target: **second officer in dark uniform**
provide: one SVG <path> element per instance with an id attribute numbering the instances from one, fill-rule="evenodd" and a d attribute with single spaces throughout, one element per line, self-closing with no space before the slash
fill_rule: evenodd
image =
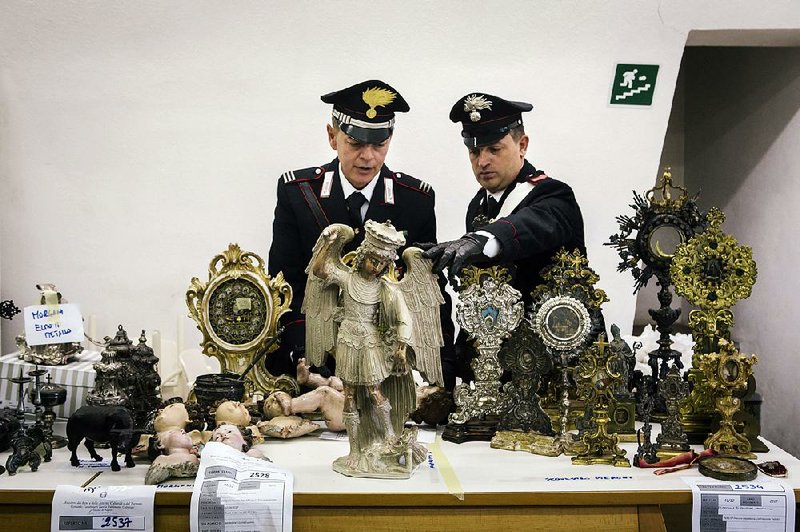
<path id="1" fill-rule="evenodd" d="M 403 173 L 391 170 L 384 164 L 394 131 L 395 113 L 407 112 L 409 107 L 405 100 L 393 87 L 379 80 L 370 80 L 321 96 L 322 101 L 333 105 L 332 120 L 327 126 L 328 143 L 338 156 L 329 163 L 284 173 L 278 180 L 277 197 L 268 267 L 271 276 L 281 271 L 293 290 L 292 310 L 281 319 L 285 329 L 279 350 L 269 356 L 266 363 L 268 371 L 274 375 L 295 373 L 296 360 L 304 355 L 305 321 L 300 309 L 303 301 L 307 276 L 304 271 L 310 260 L 313 247 L 323 229 L 334 222 L 362 228 L 365 220 L 370 219 L 380 222 L 390 220 L 397 229 L 406 232 L 406 242 L 436 242 L 435 196 L 433 190 L 427 183 Z M 452 351 L 453 329 L 448 310 L 444 323 L 445 343 L 443 358 L 445 375 L 453 373 L 447 369 L 449 355 Z M 354 250 L 363 240 L 362 230 L 344 251 Z M 327 374 L 326 368 L 320 368 L 320 373 Z"/>
<path id="2" fill-rule="evenodd" d="M 563 247 L 570 251 L 576 248 L 585 254 L 583 217 L 572 190 L 567 184 L 549 177 L 542 171 L 535 168 L 526 158 L 529 139 L 524 130 L 522 114 L 533 109 L 530 103 L 512 101 L 484 93 L 472 93 L 460 99 L 451 109 L 450 120 L 462 125 L 462 139 L 467 148 L 474 175 L 481 188 L 467 207 L 466 234 L 457 240 L 440 244 L 426 251 L 425 255 L 435 261 L 435 269 L 449 268 L 452 277 L 464 266 L 474 262 L 493 262 L 513 266 L 514 278 L 512 285 L 519 290 L 526 305 L 531 302 L 531 292 L 541 281 L 540 271 L 550 264 L 554 254 Z"/>

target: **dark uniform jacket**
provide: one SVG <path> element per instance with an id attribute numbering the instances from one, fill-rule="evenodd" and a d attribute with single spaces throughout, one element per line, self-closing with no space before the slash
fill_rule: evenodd
<path id="1" fill-rule="evenodd" d="M 281 271 L 293 290 L 291 309 L 282 319 L 285 329 L 280 349 L 268 357 L 267 368 L 273 375 L 295 372 L 294 361 L 290 359 L 289 352 L 294 350 L 296 359 L 302 351 L 305 343 L 304 317 L 300 310 L 303 300 L 307 275 L 303 273 L 311 258 L 312 249 L 325 226 L 334 223 L 351 224 L 339 174 L 339 160 L 335 159 L 328 164 L 285 173 L 278 181 L 276 206 L 273 227 L 273 240 L 269 253 L 268 271 L 272 277 Z M 384 164 L 379 175 L 365 217 L 380 222 L 391 221 L 395 228 L 406 232 L 406 246 L 398 251 L 398 257 L 410 244 L 436 241 L 436 220 L 434 210 L 435 197 L 433 189 L 427 184 L 406 174 L 391 171 Z M 453 345 L 452 321 L 448 318 L 445 327 L 445 343 Z M 346 248 L 345 252 L 355 250 L 363 240 L 363 229 Z M 330 189 L 326 198 L 323 190 L 326 175 L 330 176 Z"/>
<path id="2" fill-rule="evenodd" d="M 515 279 L 512 285 L 521 292 L 526 306 L 530 303 L 532 290 L 542 282 L 540 273 L 543 268 L 550 265 L 552 256 L 563 246 L 569 251 L 578 248 L 585 254 L 583 218 L 572 189 L 564 183 L 548 177 L 543 172 L 536 170 L 526 159 L 515 181 L 505 192 L 501 204 L 514 187 L 526 182 L 536 183 L 534 187 L 513 209 L 510 214 L 482 227 L 475 227 L 474 220 L 477 215 L 486 213 L 487 203 L 485 190 L 480 190 L 468 205 L 466 220 L 467 231 L 483 230 L 489 232 L 499 240 L 502 250 L 492 262 L 513 263 L 516 267 Z"/>

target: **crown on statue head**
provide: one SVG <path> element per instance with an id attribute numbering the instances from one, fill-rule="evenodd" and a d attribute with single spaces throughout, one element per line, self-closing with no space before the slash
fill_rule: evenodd
<path id="1" fill-rule="evenodd" d="M 360 247 L 360 251 L 365 254 L 382 258 L 393 262 L 397 256 L 397 249 L 407 243 L 402 232 L 397 231 L 390 221 L 380 223 L 373 220 L 367 220 L 364 225 L 365 234 L 363 242 Z"/>

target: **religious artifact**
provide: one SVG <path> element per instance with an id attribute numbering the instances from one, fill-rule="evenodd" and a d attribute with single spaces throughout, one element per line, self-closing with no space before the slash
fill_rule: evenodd
<path id="1" fill-rule="evenodd" d="M 284 280 L 282 272 L 272 279 L 266 272 L 264 260 L 255 253 L 243 252 L 237 244 L 230 244 L 227 250 L 215 256 L 210 262 L 207 282 L 202 282 L 196 277 L 191 278 L 191 286 L 186 293 L 186 301 L 190 314 L 203 335 L 202 346 L 204 354 L 219 359 L 222 373 L 242 375 L 244 371 L 262 352 L 267 356 L 277 347 L 270 340 L 277 337 L 278 321 L 281 315 L 288 312 L 292 295 L 291 286 Z M 293 394 L 300 390 L 293 378 L 286 376 L 275 377 L 266 370 L 263 364 L 257 364 L 247 376 L 245 395 L 249 397 L 255 390 L 266 394 L 281 389 Z"/>
<path id="2" fill-rule="evenodd" d="M 737 431 L 733 417 L 741 406 L 742 400 L 733 395 L 735 391 L 746 388 L 748 380 L 752 372 L 752 366 L 758 362 L 755 355 L 747 356 L 738 351 L 733 344 L 721 339 L 718 343 L 719 352 L 715 353 L 705 354 L 700 358 L 700 366 L 705 373 L 707 385 L 718 394 L 716 405 L 721 417 L 719 430 L 708 437 L 704 443 L 705 447 L 713 449 L 721 454 L 737 456 L 743 458 L 756 458 L 751 451 L 750 441 L 742 434 Z"/>
<path id="3" fill-rule="evenodd" d="M 704 229 L 704 219 L 696 203 L 697 196 L 689 198 L 686 188 L 672 185 L 671 169 L 667 166 L 655 187 L 646 192 L 644 196 L 634 192 L 634 202 L 631 206 L 635 211 L 634 216 L 622 215 L 617 217 L 621 232 L 611 236 L 607 245 L 617 248 L 621 261 L 618 266 L 618 271 L 630 270 L 635 280 L 634 293 L 638 292 L 654 275 L 660 289 L 658 296 L 660 308 L 648 310 L 660 333 L 659 348 L 647 354 L 652 374 L 651 384 L 656 387 L 659 380 L 667 375 L 672 360 L 682 369 L 679 352 L 671 348 L 670 334 L 674 323 L 680 315 L 680 308 L 671 308 L 672 301 L 670 267 L 677 248 Z M 658 401 L 655 412 L 662 414 L 665 406 Z M 650 390 L 651 397 L 655 396 L 656 390 Z M 677 191 L 678 197 L 672 197 Z"/>
<path id="4" fill-rule="evenodd" d="M 83 347 L 80 342 L 57 343 L 28 346 L 24 332 L 16 337 L 15 341 L 19 352 L 19 358 L 27 362 L 39 365 L 65 365 L 73 356 L 83 352 Z M 56 289 L 54 283 L 36 284 L 36 288 L 41 292 L 39 304 L 54 306 L 67 302 Z"/>
<path id="5" fill-rule="evenodd" d="M 533 331 L 529 323 L 523 320 L 517 329 L 513 332 L 499 353 L 500 366 L 510 369 L 512 373 L 512 381 L 503 385 L 503 391 L 508 399 L 509 407 L 501 416 L 497 432 L 489 445 L 494 448 L 535 452 L 541 436 L 551 437 L 555 435 L 550 418 L 541 406 L 537 393 L 542 377 L 553 369 L 553 361 L 540 339 Z"/>
<path id="6" fill-rule="evenodd" d="M 312 415 L 325 421 L 326 429 L 333 431 L 345 431 L 343 418 L 344 400 L 344 386 L 340 379 L 334 375 L 327 377 L 323 377 L 317 373 L 311 373 L 304 357 L 297 363 L 297 382 L 302 386 L 312 388 L 311 390 L 294 398 L 282 391 L 273 392 L 265 400 L 263 406 L 262 421 L 257 425 L 262 435 L 284 439 L 302 436 L 321 428 L 315 422 L 300 416 Z"/>
<path id="7" fill-rule="evenodd" d="M 592 415 L 591 423 L 587 423 L 588 429 L 584 431 L 581 441 L 583 448 L 576 456 L 572 457 L 572 463 L 578 465 L 612 465 L 616 467 L 630 467 L 630 463 L 625 456 L 626 452 L 619 447 L 619 436 L 607 433 L 609 407 L 614 402 L 614 388 L 623 375 L 615 370 L 614 353 L 606 349 L 609 345 L 605 340 L 605 334 L 601 333 L 597 341 L 579 357 L 579 363 L 575 370 L 575 377 L 578 393 L 591 408 Z"/>
<path id="8" fill-rule="evenodd" d="M 50 376 L 47 370 L 37 368 L 29 371 L 28 375 L 33 378 L 34 385 L 30 390 L 30 400 L 34 407 L 35 426 L 41 430 L 45 441 L 52 448 L 60 448 L 66 446 L 66 439 L 62 436 L 53 434 L 53 426 L 56 416 L 53 407 L 63 405 L 66 401 L 66 389 L 50 382 Z M 42 383 L 40 379 L 47 373 L 48 383 Z"/>
<path id="9" fill-rule="evenodd" d="M 84 445 L 89 452 L 92 459 L 99 462 L 103 459 L 95 452 L 95 443 L 108 443 L 112 453 L 111 467 L 112 471 L 120 471 L 121 468 L 117 460 L 118 451 L 125 454 L 125 466 L 134 468 L 135 464 L 131 456 L 132 447 L 137 443 L 132 418 L 129 412 L 125 407 L 108 405 L 99 406 L 87 405 L 81 407 L 70 416 L 67 423 L 66 431 L 68 442 L 67 446 L 71 454 L 70 462 L 73 467 L 78 467 L 80 462 L 77 456 L 77 448 L 81 441 L 85 439 Z"/>
<path id="10" fill-rule="evenodd" d="M 714 392 L 707 383 L 701 360 L 706 354 L 718 352 L 720 341 L 731 342 L 731 332 L 734 322 L 734 316 L 730 309 L 737 301 L 749 297 L 757 276 L 757 269 L 750 247 L 739 245 L 735 239 L 721 230 L 725 217 L 719 208 L 712 208 L 707 215 L 708 229 L 692 238 L 676 250 L 671 270 L 676 292 L 687 299 L 696 308 L 689 313 L 689 323 L 695 343 L 691 369 L 688 378 L 692 386 L 689 397 L 682 403 L 682 421 L 690 443 L 701 443 L 711 431 L 715 404 Z M 766 447 L 757 439 L 758 433 L 747 435 L 752 447 L 766 452 Z M 751 392 L 755 391 L 755 382 L 749 383 Z"/>
<path id="11" fill-rule="evenodd" d="M 529 314 L 529 320 L 535 333 L 542 341 L 557 370 L 557 377 L 551 381 L 552 395 L 548 396 L 551 415 L 558 428 L 556 435 L 548 440 L 541 440 L 537 453 L 555 457 L 562 453 L 577 454 L 582 448 L 582 443 L 570 430 L 570 421 L 581 414 L 571 408 L 573 402 L 569 396 L 573 387 L 571 380 L 575 362 L 586 347 L 594 331 L 602 328 L 600 307 L 608 299 L 604 291 L 594 287 L 600 278 L 588 265 L 586 257 L 578 250 L 571 252 L 562 249 L 553 257 L 553 265 L 541 274 L 545 282 L 533 291 L 533 301 Z M 620 366 L 616 354 L 612 358 L 614 367 Z M 586 414 L 590 405 L 583 403 L 581 410 Z"/>
<path id="12" fill-rule="evenodd" d="M 449 415 L 449 421 L 442 436 L 443 439 L 457 443 L 479 440 L 491 440 L 495 435 L 500 417 L 508 411 L 508 397 L 502 390 L 500 381 L 503 371 L 498 358 L 502 343 L 519 325 L 522 320 L 524 310 L 520 292 L 509 285 L 510 277 L 504 268 L 494 267 L 485 269 L 472 266 L 463 269 L 460 273 L 463 288 L 459 293 L 456 315 L 458 323 L 473 342 L 478 355 L 470 362 L 475 375 L 473 384 L 462 383 L 457 386 L 454 392 L 456 411 Z"/>
<path id="13" fill-rule="evenodd" d="M 160 391 L 161 379 L 156 368 L 158 361 L 153 349 L 146 344 L 145 330 L 142 330 L 138 345 L 131 349 L 130 365 L 132 374 L 127 392 L 129 399 L 128 405 L 134 420 L 135 427 L 144 428 L 153 411 L 157 409 L 161 402 L 161 396 Z"/>
<path id="14" fill-rule="evenodd" d="M 656 453 L 659 458 L 670 458 L 683 453 L 690 449 L 687 437 L 683 430 L 680 420 L 680 404 L 688 396 L 689 388 L 689 383 L 684 380 L 677 365 L 673 364 L 666 376 L 658 382 L 658 393 L 666 405 L 666 412 L 661 424 L 661 431 L 656 439 Z"/>
<path id="15" fill-rule="evenodd" d="M 758 470 L 755 464 L 748 460 L 731 456 L 713 456 L 699 460 L 699 471 L 702 475 L 713 478 L 718 480 L 736 482 L 744 482 L 752 480 L 756 478 Z"/>
<path id="16" fill-rule="evenodd" d="M 64 447 L 68 441 L 64 437 L 53 433 L 53 425 L 56 419 L 56 414 L 54 408 L 65 404 L 67 397 L 67 389 L 55 383 L 51 383 L 51 375 L 47 374 L 47 382 L 39 387 L 38 394 L 43 410 L 41 417 L 42 428 L 45 436 L 50 442 L 52 448 L 56 449 Z"/>
<path id="17" fill-rule="evenodd" d="M 637 441 L 638 445 L 636 453 L 633 460 L 633 464 L 638 467 L 644 467 L 640 464 L 652 464 L 659 461 L 655 445 L 652 441 L 652 430 L 651 417 L 654 403 L 649 391 L 653 389 L 649 382 L 644 382 L 641 389 L 640 400 L 636 406 L 637 414 L 642 422 L 642 427 L 637 430 Z M 647 380 L 652 379 L 652 375 L 645 375 L 642 380 Z"/>
<path id="18" fill-rule="evenodd" d="M 120 383 L 120 379 L 127 379 L 127 375 L 124 375 L 123 365 L 117 358 L 118 352 L 123 351 L 127 356 L 127 351 L 130 344 L 127 334 L 120 324 L 114 339 L 105 336 L 106 347 L 101 351 L 101 360 L 93 365 L 96 373 L 95 386 L 86 396 L 86 404 L 96 406 L 120 406 L 128 404 L 128 397 Z"/>
<path id="19" fill-rule="evenodd" d="M 22 425 L 18 431 L 12 436 L 11 441 L 12 452 L 6 462 L 5 468 L 9 475 L 13 476 L 21 466 L 28 465 L 32 471 L 36 472 L 43 459 L 46 463 L 51 460 L 51 451 L 48 447 L 44 458 L 39 454 L 37 449 L 41 446 L 46 444 L 44 435 L 40 427 L 29 427 Z"/>
<path id="20" fill-rule="evenodd" d="M 192 439 L 183 428 L 175 427 L 160 431 L 156 436 L 157 448 L 161 454 L 155 458 L 146 473 L 144 483 L 150 485 L 157 484 L 169 478 L 195 478 L 199 467 L 198 451 Z"/>
<path id="21" fill-rule="evenodd" d="M 311 365 L 322 366 L 327 353 L 335 353 L 338 375 L 343 383 L 345 400 L 343 417 L 350 445 L 350 453 L 334 461 L 333 470 L 348 476 L 382 478 L 409 478 L 428 453 L 416 441 L 416 428 L 404 429 L 404 422 L 415 406 L 415 392 L 411 366 L 415 367 L 427 382 L 442 384 L 442 373 L 439 350 L 443 344 L 439 308 L 443 301 L 430 261 L 422 258 L 422 250 L 412 247 L 405 250 L 403 259 L 407 267 L 405 277 L 397 283 L 384 275 L 389 264 L 394 262 L 398 248 L 405 244 L 405 237 L 388 222 L 383 223 L 367 220 L 364 225 L 365 239 L 358 248 L 351 269 L 341 261 L 342 247 L 354 238 L 354 230 L 342 224 L 334 224 L 324 229 L 313 250 L 303 308 L 306 318 L 306 358 Z"/>
<path id="22" fill-rule="evenodd" d="M 250 428 L 244 426 L 231 423 L 220 423 L 213 431 L 210 441 L 223 443 L 251 457 L 262 459 L 269 460 L 260 449 L 254 447 L 254 436 Z"/>
<path id="23" fill-rule="evenodd" d="M 635 371 L 636 359 L 636 352 L 643 345 L 639 342 L 634 342 L 633 348 L 623 339 L 619 327 L 613 323 L 610 328 L 613 339 L 609 343 L 609 348 L 614 354 L 613 363 L 621 376 L 614 391 L 614 398 L 608 428 L 610 432 L 618 434 L 620 441 L 627 442 L 638 441 L 635 436 L 636 432 L 635 426 L 636 416 L 636 399 L 633 391 L 636 385 L 637 377 L 641 379 L 640 372 Z"/>
<path id="24" fill-rule="evenodd" d="M 10 437 L 12 452 L 6 461 L 5 469 L 12 477 L 22 465 L 28 465 L 32 471 L 36 472 L 42 461 L 49 462 L 52 456 L 52 449 L 40 425 L 28 427 L 24 421 L 25 401 L 25 387 L 32 379 L 23 375 L 20 369 L 19 376 L 11 379 L 12 382 L 18 385 L 18 400 L 16 412 L 16 419 L 18 423 L 18 428 Z M 44 452 L 44 456 L 40 455 L 38 450 L 40 446 Z"/>

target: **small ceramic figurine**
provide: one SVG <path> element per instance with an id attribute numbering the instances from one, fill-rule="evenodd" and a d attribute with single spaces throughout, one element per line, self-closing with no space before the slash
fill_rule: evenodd
<path id="1" fill-rule="evenodd" d="M 338 377 L 343 381 L 344 393 L 343 421 L 348 434 L 350 453 L 334 461 L 333 470 L 349 476 L 385 478 L 408 478 L 425 457 L 425 448 L 416 443 L 416 431 L 403 429 L 403 425 L 416 403 L 414 384 L 409 363 L 414 364 L 428 382 L 442 383 L 439 349 L 442 343 L 439 307 L 443 300 L 429 260 L 423 259 L 418 248 L 409 248 L 402 254 L 408 268 L 403 281 L 395 282 L 384 275 L 396 258 L 397 249 L 405 244 L 405 238 L 389 222 L 379 223 L 369 220 L 365 224 L 365 239 L 357 250 L 351 270 L 341 260 L 342 247 L 355 237 L 352 228 L 341 224 L 333 224 L 325 229 L 317 242 L 307 271 L 309 275 L 303 307 L 306 317 L 306 356 L 312 365 L 321 366 L 327 353 L 335 352 Z M 342 308 L 337 304 L 341 295 Z"/>
<path id="2" fill-rule="evenodd" d="M 154 430 L 158 433 L 172 429 L 184 429 L 190 421 L 190 417 L 185 403 L 179 402 L 175 402 L 167 405 L 159 412 L 154 421 Z"/>
<path id="3" fill-rule="evenodd" d="M 244 453 L 249 456 L 262 459 L 267 459 L 265 455 L 258 449 L 253 447 L 253 436 L 251 430 L 245 427 L 228 423 L 224 423 L 217 426 L 211 437 L 211 441 L 220 442 L 225 444 Z"/>
<path id="4" fill-rule="evenodd" d="M 198 470 L 199 462 L 197 451 L 190 436 L 182 428 L 170 428 L 157 434 L 157 447 L 163 454 L 155 458 L 148 470 L 145 477 L 145 484 L 150 485 L 159 483 L 169 478 L 192 478 L 196 476 Z"/>
<path id="5" fill-rule="evenodd" d="M 251 417 L 244 404 L 237 401 L 224 401 L 216 407 L 215 414 L 215 421 L 218 426 L 225 423 L 244 426 L 250 425 Z"/>

